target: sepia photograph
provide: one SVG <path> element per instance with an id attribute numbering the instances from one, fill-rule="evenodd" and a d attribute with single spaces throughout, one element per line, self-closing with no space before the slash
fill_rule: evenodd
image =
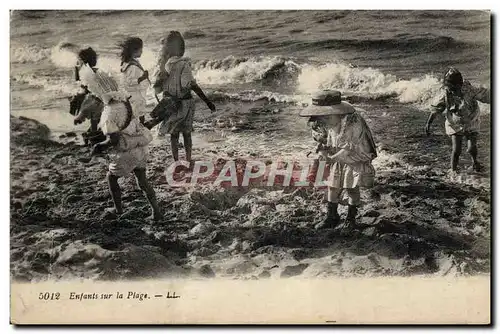
<path id="1" fill-rule="evenodd" d="M 492 12 L 485 10 L 11 10 L 10 15 L 10 246 L 11 322 L 15 324 L 119 323 L 156 324 L 317 324 L 490 324 L 492 120 L 491 115 Z M 270 299 L 268 312 L 257 300 Z"/>

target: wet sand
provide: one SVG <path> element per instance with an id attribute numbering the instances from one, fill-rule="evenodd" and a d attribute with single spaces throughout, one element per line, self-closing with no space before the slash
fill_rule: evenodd
<path id="1" fill-rule="evenodd" d="M 154 223 L 144 219 L 150 214 L 147 201 L 136 185 L 132 175 L 121 180 L 125 213 L 116 220 L 105 219 L 102 212 L 112 204 L 105 179 L 107 164 L 104 158 L 94 158 L 88 165 L 79 161 L 89 155 L 89 149 L 81 146 L 79 133 L 64 136 L 63 131 L 51 131 L 44 125 L 31 119 L 11 117 L 11 272 L 13 279 L 23 281 L 81 278 L 105 280 L 174 277 L 225 277 L 240 279 L 263 279 L 271 277 L 338 277 L 396 275 L 471 275 L 490 272 L 490 176 L 464 173 L 452 180 L 447 175 L 450 144 L 439 122 L 434 125 L 434 136 L 421 135 L 427 114 L 410 108 L 390 109 L 382 102 L 366 107 L 365 115 L 377 141 L 379 157 L 373 162 L 377 169 L 376 186 L 362 193 L 363 204 L 357 216 L 362 228 L 349 234 L 342 234 L 335 230 L 316 231 L 313 226 L 325 217 L 324 191 L 308 188 L 222 188 L 204 184 L 189 188 L 174 188 L 168 185 L 163 172 L 172 160 L 167 138 L 156 138 L 150 148 L 151 154 L 147 172 L 165 214 L 165 220 Z M 267 159 L 303 156 L 315 147 L 309 134 L 296 115 L 298 107 L 263 101 L 251 103 L 217 101 L 219 112 L 212 114 L 198 107 L 194 137 L 194 160 L 217 159 L 244 161 L 252 158 Z M 479 147 L 481 158 L 489 171 L 489 115 L 484 115 Z M 60 100 L 48 109 L 66 108 L 67 101 Z M 461 167 L 471 164 L 464 148 Z M 346 215 L 343 206 L 339 213 Z M 274 116 L 281 113 L 280 121 Z"/>

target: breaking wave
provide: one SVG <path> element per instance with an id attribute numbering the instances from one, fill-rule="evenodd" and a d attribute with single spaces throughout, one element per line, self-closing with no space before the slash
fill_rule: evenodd
<path id="1" fill-rule="evenodd" d="M 398 102 L 416 104 L 425 108 L 429 107 L 437 95 L 441 86 L 440 79 L 434 73 L 408 79 L 401 79 L 394 75 L 385 73 L 375 68 L 362 68 L 340 62 L 336 63 L 318 64 L 300 63 L 294 59 L 278 57 L 241 58 L 228 57 L 221 60 L 201 61 L 195 64 L 195 76 L 199 83 L 206 85 L 221 85 L 235 83 L 242 83 L 263 82 L 277 87 L 281 84 L 286 83 L 294 88 L 295 94 L 282 94 L 259 90 L 244 91 L 237 94 L 226 94 L 229 98 L 254 101 L 263 99 L 276 102 L 305 103 L 310 95 L 319 90 L 331 89 L 340 90 L 354 102 L 377 100 L 393 99 Z M 482 110 L 489 109 L 483 105 Z"/>
<path id="2" fill-rule="evenodd" d="M 193 61 L 193 70 L 195 77 L 200 84 L 215 92 L 211 94 L 216 100 L 229 100 L 252 101 L 265 100 L 274 102 L 295 103 L 307 103 L 309 94 L 319 90 L 330 89 L 340 90 L 354 102 L 391 99 L 398 102 L 416 104 L 425 108 L 429 107 L 439 90 L 440 86 L 439 78 L 432 74 L 402 80 L 393 74 L 385 73 L 376 68 L 363 68 L 340 62 L 331 62 L 324 64 L 300 61 L 296 58 L 273 56 L 249 57 L 236 57 L 230 56 L 223 59 Z M 76 53 L 80 46 L 64 41 L 51 48 L 42 48 L 35 46 L 18 47 L 11 50 L 11 57 L 15 63 L 36 63 L 48 59 L 58 68 L 72 69 L 76 62 Z M 32 85 L 43 87 L 47 90 L 67 93 L 70 89 L 66 87 L 71 80 L 70 76 L 60 79 L 43 76 L 24 76 L 16 78 Z M 115 51 L 99 52 L 98 67 L 103 70 L 118 75 L 120 61 Z M 144 67 L 152 72 L 155 65 L 155 51 L 146 47 L 140 60 Z M 253 88 L 258 84 L 259 89 L 249 89 L 245 87 L 239 91 L 227 92 L 231 84 L 241 85 L 248 84 Z M 481 105 L 481 110 L 488 111 L 488 107 Z M 285 87 L 287 94 L 279 93 L 284 91 Z"/>
<path id="3" fill-rule="evenodd" d="M 238 58 L 230 56 L 220 60 L 206 60 L 195 63 L 194 68 L 197 80 L 203 83 L 220 85 L 234 83 L 248 83 L 260 81 L 266 81 L 271 82 L 292 79 L 298 75 L 300 71 L 300 65 L 290 59 L 279 57 L 264 57 Z"/>
<path id="4" fill-rule="evenodd" d="M 391 74 L 386 74 L 377 69 L 369 68 L 359 68 L 345 63 L 310 64 L 306 63 L 300 64 L 295 60 L 277 57 L 243 58 L 230 57 L 220 60 L 202 61 L 195 64 L 195 75 L 200 84 L 215 85 L 221 85 L 235 83 L 242 83 L 263 82 L 277 85 L 284 82 L 293 85 L 298 96 L 307 95 L 319 90 L 328 89 L 336 89 L 351 95 L 369 99 L 394 98 L 402 103 L 429 103 L 436 95 L 440 87 L 439 79 L 435 76 L 430 74 L 408 80 L 402 80 Z M 302 100 L 294 97 L 284 99 L 291 101 Z M 262 98 L 261 94 L 257 94 L 256 99 Z M 283 100 L 282 96 L 277 99 Z"/>
<path id="5" fill-rule="evenodd" d="M 399 102 L 406 103 L 424 103 L 430 101 L 437 93 L 441 85 L 438 78 L 429 74 L 422 77 L 413 78 L 409 80 L 402 80 L 391 74 L 386 74 L 377 69 L 369 68 L 359 68 L 344 64 L 335 64 L 332 63 L 320 66 L 308 65 L 304 65 L 298 79 L 298 90 L 304 93 L 311 93 L 318 90 L 329 89 L 336 89 L 344 92 L 348 92 L 362 96 L 369 96 L 374 99 L 378 99 L 381 97 L 395 97 Z"/>
<path id="6" fill-rule="evenodd" d="M 29 45 L 27 46 L 15 47 L 11 48 L 10 57 L 12 63 L 18 63 L 22 64 L 29 63 L 36 63 L 48 58 L 50 55 L 51 50 L 34 45 Z"/>

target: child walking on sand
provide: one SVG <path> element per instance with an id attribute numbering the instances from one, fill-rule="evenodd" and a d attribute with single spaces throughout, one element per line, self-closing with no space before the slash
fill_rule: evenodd
<path id="1" fill-rule="evenodd" d="M 193 121 L 195 108 L 195 104 L 190 91 L 194 91 L 206 104 L 213 113 L 216 109 L 215 106 L 206 96 L 193 77 L 190 58 L 183 57 L 185 50 L 185 43 L 181 33 L 172 30 L 165 40 L 158 62 L 158 72 L 154 87 L 157 93 L 163 93 L 163 98 L 172 99 L 176 107 L 160 125 L 159 131 L 159 135 L 170 134 L 172 153 L 174 160 L 178 162 L 178 146 L 180 133 L 182 133 L 184 141 L 184 145 L 186 153 L 186 160 L 192 164 L 192 142 L 191 133 L 193 130 Z"/>
<path id="2" fill-rule="evenodd" d="M 79 74 L 85 79 L 91 92 L 99 97 L 105 105 L 99 124 L 103 132 L 107 136 L 106 140 L 95 145 L 92 154 L 107 153 L 110 161 L 107 179 L 110 192 L 115 206 L 106 210 L 106 216 L 115 216 L 123 213 L 121 197 L 121 190 L 118 183 L 119 178 L 133 172 L 139 186 L 143 191 L 149 201 L 152 211 L 151 219 L 160 220 L 161 214 L 154 190 L 147 180 L 146 175 L 146 165 L 148 157 L 148 145 L 152 139 L 150 132 L 138 121 L 133 112 L 132 107 L 128 100 L 130 95 L 126 92 L 119 91 L 117 83 L 109 76 L 101 72 L 94 72 L 89 66 L 83 66 Z"/>
<path id="3" fill-rule="evenodd" d="M 141 56 L 143 51 L 143 41 L 137 37 L 130 37 L 120 44 L 121 50 L 121 82 L 123 89 L 131 95 L 130 102 L 135 116 L 144 124 L 146 112 L 146 92 L 149 85 L 149 76 L 148 71 L 144 70 L 142 66 L 138 60 Z"/>

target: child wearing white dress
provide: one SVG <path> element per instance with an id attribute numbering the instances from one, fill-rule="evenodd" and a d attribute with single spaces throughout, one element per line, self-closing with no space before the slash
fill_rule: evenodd
<path id="1" fill-rule="evenodd" d="M 472 163 L 471 170 L 478 172 L 484 170 L 478 159 L 477 139 L 479 134 L 480 122 L 480 111 L 478 102 L 491 103 L 490 89 L 478 86 L 473 86 L 468 80 L 464 80 L 462 75 L 458 69 L 452 67 L 447 70 L 443 79 L 443 87 L 433 103 L 433 107 L 426 124 L 425 131 L 429 136 L 431 125 L 438 114 L 442 114 L 445 119 L 445 131 L 447 135 L 451 137 L 452 145 L 451 159 L 450 163 L 451 167 L 450 171 L 452 175 L 458 172 L 458 164 L 461 153 L 463 137 L 467 140 L 468 152 L 472 159 Z"/>
<path id="2" fill-rule="evenodd" d="M 107 139 L 94 146 L 92 154 L 99 154 L 106 152 L 110 162 L 107 177 L 108 184 L 114 207 L 106 210 L 108 214 L 115 216 L 123 213 L 121 197 L 121 190 L 118 183 L 118 179 L 133 172 L 141 189 L 149 201 L 152 211 L 151 218 L 157 220 L 161 219 L 161 214 L 153 187 L 148 182 L 146 176 L 146 165 L 148 158 L 148 145 L 152 140 L 152 135 L 139 121 L 132 111 L 128 93 L 118 89 L 118 84 L 108 75 L 102 71 L 94 72 L 89 66 L 83 66 L 80 73 L 87 83 L 90 91 L 101 99 L 104 104 L 104 108 L 99 125 Z"/>
<path id="3" fill-rule="evenodd" d="M 191 156 L 192 150 L 192 142 L 191 133 L 193 130 L 193 121 L 195 109 L 195 102 L 190 91 L 194 91 L 206 104 L 213 113 L 216 110 L 215 105 L 209 100 L 196 82 L 192 72 L 191 63 L 190 58 L 184 57 L 185 45 L 183 37 L 178 31 L 171 31 L 164 43 L 159 59 L 157 73 L 154 87 L 157 93 L 163 92 L 163 98 L 168 98 L 173 100 L 176 106 L 176 110 L 169 112 L 169 117 L 162 122 L 159 129 L 159 134 L 170 134 L 172 153 L 174 160 L 178 162 L 178 143 L 181 132 L 184 139 L 184 145 L 186 152 L 186 160 L 192 164 Z"/>
<path id="4" fill-rule="evenodd" d="M 140 38 L 134 37 L 130 37 L 120 44 L 121 50 L 121 84 L 124 90 L 130 94 L 130 101 L 135 116 L 143 123 L 147 112 L 146 107 L 146 94 L 149 84 L 148 71 L 144 70 L 138 59 L 141 57 L 143 50 L 143 42 Z"/>
<path id="5" fill-rule="evenodd" d="M 78 59 L 75 68 L 75 80 L 80 83 L 80 88 L 77 94 L 70 99 L 70 113 L 75 116 L 74 119 L 74 124 L 77 125 L 83 123 L 86 119 L 90 120 L 90 126 L 85 135 L 94 135 L 98 130 L 98 124 L 102 112 L 103 106 L 97 98 L 91 94 L 90 94 L 84 81 L 81 80 L 79 73 L 81 67 L 86 64 L 95 72 L 99 69 L 96 68 L 98 55 L 90 46 L 89 48 L 81 49 L 78 53 Z"/>

